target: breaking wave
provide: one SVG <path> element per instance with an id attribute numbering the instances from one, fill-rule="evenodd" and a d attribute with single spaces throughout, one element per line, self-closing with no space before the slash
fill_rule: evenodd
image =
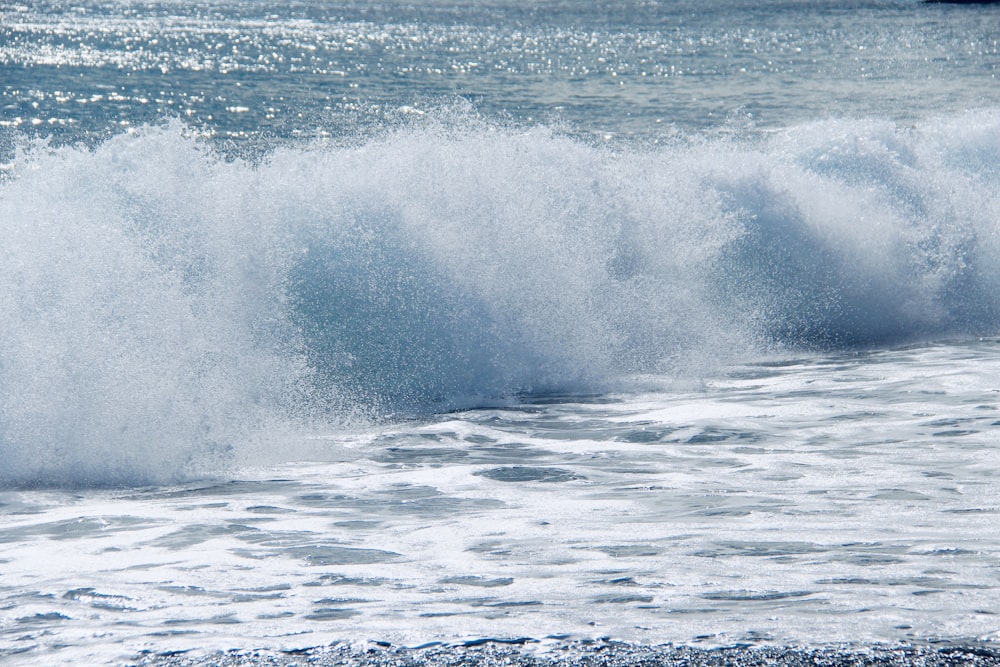
<path id="1" fill-rule="evenodd" d="M 467 407 L 519 395 L 626 388 L 635 376 L 701 377 L 727 363 L 773 351 L 879 346 L 949 336 L 996 334 L 1000 320 L 1000 112 L 984 110 L 903 127 L 876 120 L 825 121 L 775 132 L 681 137 L 664 146 L 606 147 L 580 141 L 544 127 L 512 129 L 445 115 L 350 145 L 322 143 L 274 148 L 259 162 L 226 159 L 175 122 L 114 138 L 94 148 L 25 145 L 0 181 L 0 480 L 3 484 L 133 484 L 174 481 L 218 471 L 240 447 L 266 446 L 267 434 L 311 424 L 336 425 Z"/>

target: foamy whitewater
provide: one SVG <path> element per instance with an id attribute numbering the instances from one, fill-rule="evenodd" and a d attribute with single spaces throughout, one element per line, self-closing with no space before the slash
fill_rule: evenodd
<path id="1" fill-rule="evenodd" d="M 1000 642 L 998 447 L 1000 368 L 1000 55 L 997 8 L 897 2 L 634 3 L 612 8 L 513 1 L 464 5 L 202 1 L 0 4 L 0 660 L 20 664 L 102 664 L 169 652 L 378 643 L 408 646 L 518 639 L 538 648 L 602 637 L 645 644 L 822 646 L 841 643 Z"/>

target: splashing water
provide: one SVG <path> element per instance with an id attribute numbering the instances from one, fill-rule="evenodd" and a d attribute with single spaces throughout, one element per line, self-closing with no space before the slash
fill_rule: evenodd
<path id="1" fill-rule="evenodd" d="M 911 128 L 878 121 L 823 121 L 768 134 L 692 135 L 664 147 L 599 147 L 542 127 L 512 130 L 471 119 L 467 113 L 443 113 L 355 144 L 321 143 L 275 148 L 257 162 L 224 159 L 175 122 L 112 138 L 94 149 L 24 145 L 0 186 L 0 458 L 0 484 L 91 485 L 157 483 L 213 474 L 255 447 L 267 447 L 268 433 L 320 424 L 325 428 L 478 405 L 519 395 L 629 388 L 641 377 L 702 378 L 728 363 L 777 350 L 855 347 L 997 332 L 999 317 L 1000 114 L 983 112 L 931 119 Z"/>

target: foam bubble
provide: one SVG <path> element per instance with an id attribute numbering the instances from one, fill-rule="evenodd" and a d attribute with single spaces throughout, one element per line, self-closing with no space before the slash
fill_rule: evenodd
<path id="1" fill-rule="evenodd" d="M 258 164 L 221 158 L 175 123 L 117 137 L 93 149 L 37 146 L 21 149 L 0 187 L 0 460 L 5 484 L 130 484 L 170 481 L 216 472 L 276 430 L 465 407 L 524 393 L 621 389 L 636 375 L 701 376 L 728 362 L 772 349 L 881 345 L 933 337 L 995 333 L 1000 315 L 1000 245 L 996 224 L 1000 210 L 1000 114 L 982 111 L 903 128 L 882 121 L 825 121 L 764 136 L 686 137 L 666 147 L 599 148 L 543 128 L 511 130 L 444 113 L 353 146 L 321 143 L 272 149 Z"/>

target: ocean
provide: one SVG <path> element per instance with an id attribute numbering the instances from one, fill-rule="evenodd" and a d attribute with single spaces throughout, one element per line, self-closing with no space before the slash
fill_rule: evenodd
<path id="1" fill-rule="evenodd" d="M 626 0 L 609 4 L 570 0 L 344 0 L 0 0 L 0 662 L 12 664 L 223 664 L 284 664 L 336 654 L 348 664 L 446 664 L 593 658 L 595 647 L 626 647 L 604 666 L 671 646 L 678 663 L 789 651 L 886 651 L 915 665 L 938 648 L 1000 661 L 1000 5 L 886 0 Z"/>

